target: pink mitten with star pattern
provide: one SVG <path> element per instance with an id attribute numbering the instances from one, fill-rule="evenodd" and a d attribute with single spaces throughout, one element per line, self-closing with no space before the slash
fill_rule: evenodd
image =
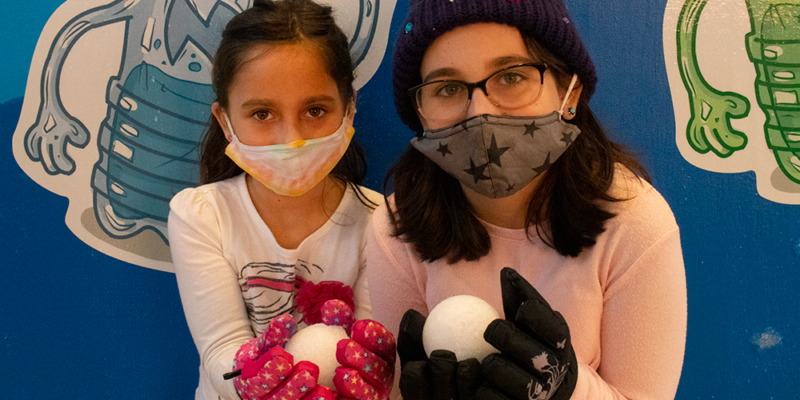
<path id="1" fill-rule="evenodd" d="M 282 399 L 289 400 L 335 400 L 335 395 L 329 388 L 317 384 L 320 369 L 311 362 L 301 361 L 294 365 L 293 356 L 284 350 L 283 346 L 297 331 L 297 323 L 291 315 L 282 315 L 273 319 L 260 337 L 251 339 L 242 345 L 236 355 L 233 366 L 234 386 L 241 399 L 250 400 Z"/>
<path id="2" fill-rule="evenodd" d="M 396 344 L 394 336 L 381 324 L 375 321 L 366 319 L 353 322 L 352 313 L 347 305 L 337 300 L 328 300 L 323 307 L 323 322 L 329 325 L 339 325 L 344 327 L 351 338 L 338 341 L 336 357 L 341 366 L 337 368 L 333 380 L 339 395 L 344 399 L 377 400 L 383 400 L 388 399 L 393 382 L 396 353 Z"/>

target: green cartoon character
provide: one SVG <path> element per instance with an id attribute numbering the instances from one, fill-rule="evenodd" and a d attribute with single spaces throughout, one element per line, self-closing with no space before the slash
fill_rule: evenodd
<path id="1" fill-rule="evenodd" d="M 800 5 L 786 0 L 745 0 L 752 30 L 745 37 L 747 53 L 756 70 L 755 91 L 757 102 L 767 118 L 764 127 L 767 146 L 772 152 L 783 174 L 794 183 L 800 184 Z M 683 6 L 678 20 L 677 43 L 678 63 L 682 80 L 689 97 L 691 116 L 686 128 L 686 137 L 692 149 L 701 154 L 712 152 L 722 158 L 726 158 L 747 146 L 748 136 L 732 127 L 731 120 L 746 117 L 750 110 L 750 103 L 746 97 L 738 93 L 720 91 L 708 84 L 698 66 L 696 52 L 697 27 L 700 15 L 708 0 L 687 0 Z"/>

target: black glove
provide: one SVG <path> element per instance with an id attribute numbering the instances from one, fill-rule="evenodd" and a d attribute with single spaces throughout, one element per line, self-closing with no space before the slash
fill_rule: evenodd
<path id="1" fill-rule="evenodd" d="M 492 322 L 484 333 L 485 340 L 500 351 L 485 358 L 482 363 L 482 376 L 485 381 L 476 394 L 476 399 L 568 400 L 571 396 L 577 383 L 578 365 L 572 346 L 568 325 L 560 313 L 553 310 L 541 295 L 512 268 L 504 268 L 501 272 L 501 284 L 504 309 L 506 320 L 499 319 Z"/>
<path id="2" fill-rule="evenodd" d="M 430 359 L 426 356 L 422 341 L 422 333 L 426 318 L 415 310 L 408 310 L 402 319 L 397 340 L 397 348 L 401 364 L 401 375 L 399 385 L 403 398 L 409 400 L 474 400 L 475 391 L 481 383 L 481 367 L 477 360 L 473 358 L 458 362 L 454 353 L 446 350 L 437 350 L 432 352 Z"/>

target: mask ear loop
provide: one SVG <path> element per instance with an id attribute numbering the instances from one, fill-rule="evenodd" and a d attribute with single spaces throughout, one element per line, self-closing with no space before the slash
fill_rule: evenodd
<path id="1" fill-rule="evenodd" d="M 235 133 L 233 129 L 230 121 L 226 113 L 223 110 L 223 115 L 226 121 L 227 126 L 232 136 L 233 140 L 237 141 L 238 143 L 238 137 Z"/>
<path id="2" fill-rule="evenodd" d="M 575 85 L 577 81 L 577 74 L 573 74 L 573 76 L 571 82 L 569 86 L 566 94 L 560 108 L 558 112 L 559 114 L 562 118 L 563 120 L 563 110 Z M 574 115 L 574 111 L 570 110 L 570 114 Z"/>

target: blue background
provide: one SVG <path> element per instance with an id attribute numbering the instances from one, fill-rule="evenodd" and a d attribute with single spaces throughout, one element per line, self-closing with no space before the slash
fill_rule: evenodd
<path id="1" fill-rule="evenodd" d="M 596 65 L 600 81 L 591 105 L 612 136 L 638 154 L 653 177 L 653 182 L 672 207 L 681 229 L 687 280 L 689 313 L 685 361 L 677 399 L 800 399 L 800 350 L 797 343 L 800 325 L 800 206 L 780 205 L 757 196 L 754 173 L 718 174 L 697 169 L 681 158 L 675 143 L 675 127 L 662 47 L 662 26 L 666 0 L 567 0 L 567 4 Z M 0 71 L 4 84 L 0 86 L 0 168 L 9 179 L 0 195 L 0 253 L 0 397 L 7 399 L 192 398 L 197 380 L 198 356 L 185 322 L 173 275 L 124 263 L 95 251 L 76 238 L 63 223 L 68 201 L 40 187 L 22 172 L 13 158 L 11 140 L 19 116 L 29 65 L 40 31 L 61 0 L 35 0 L 30 2 L 4 1 L 0 8 L 0 32 L 4 59 Z M 394 114 L 390 82 L 390 50 L 379 70 L 359 94 L 357 136 L 366 147 L 371 167 L 366 186 L 380 190 L 386 169 L 407 144 L 411 135 Z M 781 344 L 761 350 L 752 339 L 771 328 L 781 339 Z M 406 0 L 399 0 L 392 23 L 392 44 L 407 10 Z"/>

